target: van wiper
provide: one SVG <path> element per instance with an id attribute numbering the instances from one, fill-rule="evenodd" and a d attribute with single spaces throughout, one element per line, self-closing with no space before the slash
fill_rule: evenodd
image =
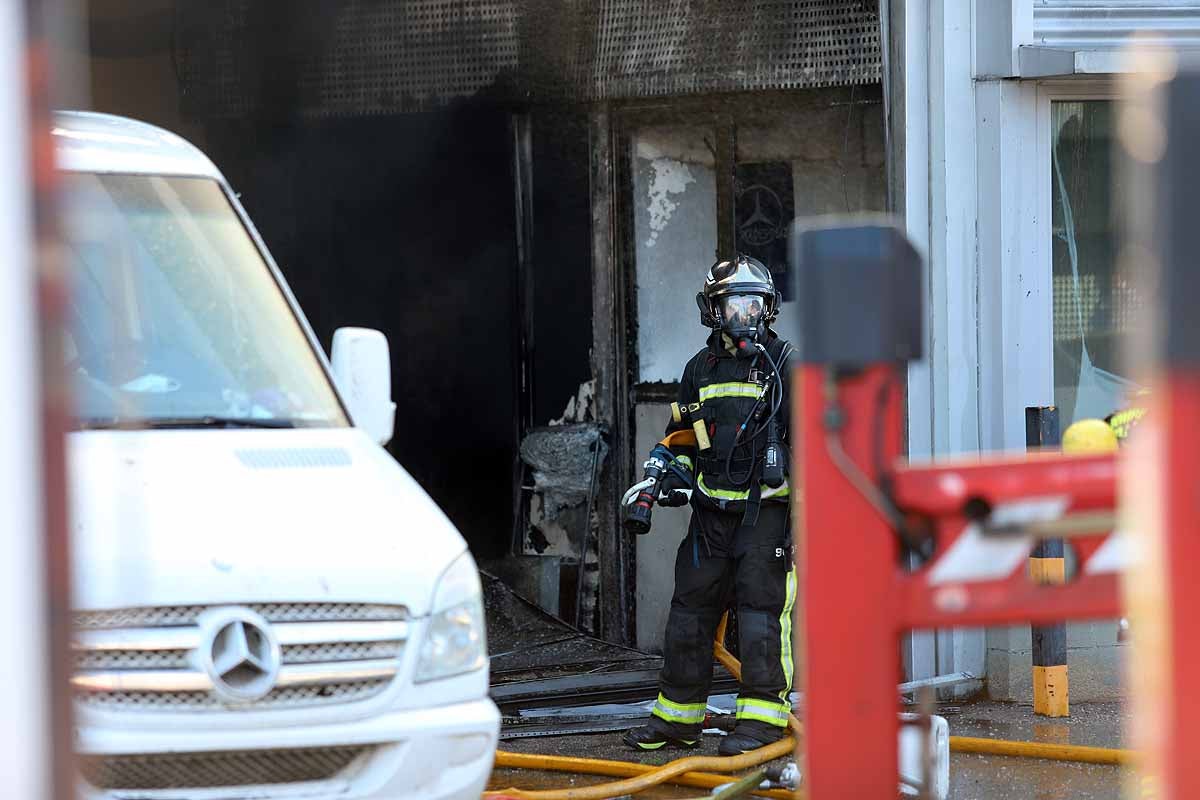
<path id="1" fill-rule="evenodd" d="M 127 430 L 150 429 L 197 429 L 220 428 L 281 429 L 296 428 L 298 423 L 294 420 L 283 418 L 255 418 L 206 415 L 194 417 L 159 417 L 139 419 L 108 418 L 104 419 L 78 419 L 78 427 L 84 430 Z"/>
<path id="2" fill-rule="evenodd" d="M 255 428 L 267 429 L 296 428 L 296 421 L 283 418 L 263 418 L 231 417 L 207 415 L 200 417 L 159 418 L 152 418 L 146 421 L 146 427 L 157 429 L 182 428 Z"/>

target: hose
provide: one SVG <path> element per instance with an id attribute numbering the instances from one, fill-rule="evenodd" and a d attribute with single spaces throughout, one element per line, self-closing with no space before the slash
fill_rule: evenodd
<path id="1" fill-rule="evenodd" d="M 754 792 L 764 779 L 767 771 L 760 769 L 726 786 L 718 792 L 705 798 L 696 798 L 692 800 L 732 800 L 747 796 Z"/>
<path id="2" fill-rule="evenodd" d="M 656 770 L 654 766 L 631 762 L 562 756 L 555 756 L 497 751 L 495 764 L 496 768 L 512 768 L 587 774 L 617 777 L 637 777 Z M 662 782 L 698 788 L 711 789 L 728 784 L 732 779 L 726 775 L 702 772 L 687 772 Z M 793 792 L 781 789 L 768 790 L 754 790 L 753 795 L 780 800 L 794 800 Z M 486 793 L 485 797 L 507 797 L 525 798 L 531 794 L 522 790 L 509 789 L 503 791 Z"/>
<path id="3" fill-rule="evenodd" d="M 484 797 L 516 797 L 522 800 L 602 800 L 642 791 L 688 773 L 706 771 L 737 771 L 753 767 L 772 759 L 789 755 L 794 752 L 795 741 L 791 736 L 778 742 L 738 756 L 720 757 L 694 756 L 675 760 L 661 767 L 653 768 L 643 774 L 621 781 L 586 787 L 567 789 L 528 791 L 513 789 L 485 793 Z M 792 797 L 791 793 L 784 793 L 783 797 Z"/>
<path id="4" fill-rule="evenodd" d="M 1067 761 L 1097 764 L 1128 765 L 1136 763 L 1137 753 L 1131 750 L 1074 745 L 1067 745 L 956 736 L 950 736 L 949 740 L 950 750 L 954 752 Z"/>
<path id="5" fill-rule="evenodd" d="M 511 789 L 484 793 L 485 798 L 515 797 L 524 800 L 605 800 L 627 794 L 633 794 L 690 773 L 701 772 L 732 772 L 752 768 L 773 759 L 795 754 L 796 737 L 803 729 L 794 715 L 788 714 L 788 724 L 795 735 L 741 755 L 725 757 L 695 756 L 678 759 L 660 767 L 650 768 L 631 762 L 600 762 L 607 769 L 614 769 L 613 765 L 620 765 L 626 769 L 638 768 L 647 770 L 626 780 L 579 788 L 530 791 Z M 741 674 L 740 663 L 723 645 L 729 617 L 726 613 L 719 624 L 714 643 L 714 656 L 739 681 Z M 514 754 L 497 752 L 496 764 L 501 765 L 502 755 L 506 763 L 515 765 Z M 791 792 L 784 792 L 781 797 L 795 797 Z M 572 761 L 594 761 L 587 759 L 572 759 Z M 553 758 L 535 756 L 531 758 Z"/>
<path id="6" fill-rule="evenodd" d="M 788 714 L 788 725 L 794 735 L 748 753 L 729 757 L 684 757 L 657 768 L 634 762 L 516 753 L 497 751 L 495 766 L 615 776 L 625 776 L 627 780 L 570 789 L 527 791 L 515 789 L 485 792 L 483 798 L 517 798 L 521 800 L 603 800 L 639 792 L 663 783 L 670 783 L 711 789 L 729 782 L 728 776 L 712 774 L 743 770 L 792 753 L 803 727 L 794 715 Z M 1137 753 L 1131 750 L 1073 745 L 1065 745 L 957 736 L 950 736 L 949 749 L 954 752 L 1113 765 L 1135 764 Z M 720 621 L 714 643 L 714 657 L 739 681 L 741 674 L 740 663 L 724 646 L 728 617 L 727 613 Z M 795 798 L 801 795 L 784 790 L 755 790 L 752 795 L 773 798 Z"/>

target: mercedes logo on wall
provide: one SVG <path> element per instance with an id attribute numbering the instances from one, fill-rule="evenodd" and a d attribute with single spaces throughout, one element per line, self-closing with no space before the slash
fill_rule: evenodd
<path id="1" fill-rule="evenodd" d="M 232 607 L 215 609 L 201 616 L 198 621 L 202 632 L 201 644 L 197 651 L 200 664 L 212 682 L 212 693 L 224 703 L 243 703 L 255 701 L 267 695 L 275 686 L 282 660 L 280 646 L 269 625 L 259 614 L 247 608 Z"/>
<path id="2" fill-rule="evenodd" d="M 772 188 L 762 184 L 756 184 L 745 188 L 737 198 L 738 222 L 738 236 L 744 243 L 758 247 L 764 246 L 786 235 L 783 201 Z"/>

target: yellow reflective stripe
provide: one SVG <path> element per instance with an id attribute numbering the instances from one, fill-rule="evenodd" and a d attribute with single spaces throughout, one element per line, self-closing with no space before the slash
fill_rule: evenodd
<path id="1" fill-rule="evenodd" d="M 780 692 L 780 698 L 786 704 L 793 684 L 794 672 L 794 663 L 792 647 L 792 619 L 797 587 L 795 568 L 787 570 L 786 587 L 786 597 L 784 607 L 780 616 L 781 638 L 781 658 L 786 687 Z"/>
<path id="2" fill-rule="evenodd" d="M 657 698 L 656 703 L 660 704 L 669 709 L 681 712 L 692 712 L 698 710 L 702 713 L 706 711 L 707 707 L 705 703 L 699 703 L 683 704 L 672 701 L 660 693 Z"/>
<path id="3" fill-rule="evenodd" d="M 698 396 L 701 402 L 717 398 L 727 397 L 758 398 L 763 390 L 757 383 L 737 382 L 730 382 L 711 385 L 699 388 Z"/>
<path id="4" fill-rule="evenodd" d="M 676 461 L 685 466 L 690 470 L 694 470 L 693 460 L 688 456 L 684 455 L 680 455 L 675 458 Z"/>
<path id="5" fill-rule="evenodd" d="M 738 709 L 738 716 L 739 720 L 755 720 L 769 724 L 773 724 L 776 728 L 787 728 L 787 720 L 782 720 L 778 717 L 768 716 L 765 714 L 758 714 L 754 711 L 745 711 Z"/>
<path id="6" fill-rule="evenodd" d="M 736 719 L 750 719 L 764 722 L 784 728 L 787 724 L 787 716 L 790 711 L 790 707 L 786 705 L 772 702 L 753 699 L 744 699 L 738 698 L 737 703 Z"/>
<path id="7" fill-rule="evenodd" d="M 697 485 L 701 492 L 707 496 L 717 499 L 731 501 L 746 500 L 749 496 L 749 490 L 742 491 L 718 489 L 711 489 L 705 484 L 702 473 L 697 477 Z"/>
<path id="8" fill-rule="evenodd" d="M 651 713 L 666 721 L 684 724 L 695 724 L 703 722 L 707 708 L 704 703 L 694 704 L 681 704 L 671 701 L 660 693 L 655 703 Z"/>
<path id="9" fill-rule="evenodd" d="M 786 497 L 790 495 L 790 485 L 785 481 L 780 487 L 773 489 L 763 484 L 761 498 L 766 499 L 780 497 Z"/>
<path id="10" fill-rule="evenodd" d="M 787 723 L 786 719 L 780 719 L 776 717 L 759 714 L 754 712 L 746 711 L 739 709 L 735 717 L 740 720 L 744 719 L 760 721 L 769 724 L 779 727 L 786 727 Z"/>
<path id="11" fill-rule="evenodd" d="M 750 490 L 735 490 L 713 489 L 704 484 L 703 472 L 697 478 L 697 486 L 704 495 L 715 499 L 729 501 L 744 501 L 749 498 Z M 790 487 L 786 482 L 780 487 L 774 490 L 764 485 L 761 488 L 761 499 L 785 497 L 790 494 Z"/>
<path id="12" fill-rule="evenodd" d="M 785 717 L 790 710 L 790 706 L 785 702 L 781 702 L 757 699 L 758 698 L 738 698 L 736 704 L 739 709 L 748 706 L 757 708 L 766 712 L 778 714 Z"/>
<path id="13" fill-rule="evenodd" d="M 1119 439 L 1123 439 L 1127 437 L 1132 426 L 1139 421 L 1145 415 L 1147 410 L 1144 408 L 1133 408 L 1115 413 L 1111 418 L 1110 423 L 1110 427 L 1113 431 L 1114 435 Z"/>

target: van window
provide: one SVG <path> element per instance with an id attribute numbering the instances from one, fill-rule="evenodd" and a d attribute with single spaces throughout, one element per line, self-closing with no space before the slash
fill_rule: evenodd
<path id="1" fill-rule="evenodd" d="M 184 427 L 241 424 L 267 427 L 344 426 L 347 421 L 312 347 L 258 249 L 216 180 L 139 175 L 65 174 L 64 253 L 71 281 L 64 349 L 73 378 L 76 417 L 84 427 L 159 425 Z"/>

